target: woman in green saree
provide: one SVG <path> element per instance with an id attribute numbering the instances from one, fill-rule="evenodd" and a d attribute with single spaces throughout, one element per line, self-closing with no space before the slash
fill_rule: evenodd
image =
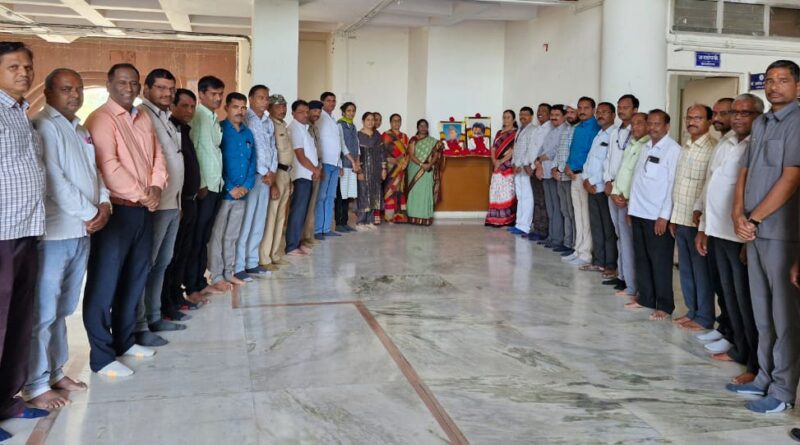
<path id="1" fill-rule="evenodd" d="M 432 225 L 433 219 L 434 207 L 439 198 L 442 165 L 444 159 L 442 155 L 443 145 L 439 140 L 429 136 L 429 125 L 426 119 L 422 119 L 417 122 L 417 133 L 410 143 L 408 150 L 410 161 L 407 168 L 407 209 L 409 223 L 420 225 Z"/>

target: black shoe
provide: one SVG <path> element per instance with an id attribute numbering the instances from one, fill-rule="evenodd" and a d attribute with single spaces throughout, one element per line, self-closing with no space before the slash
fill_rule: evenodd
<path id="1" fill-rule="evenodd" d="M 800 428 L 792 428 L 789 433 L 789 436 L 794 440 L 798 442 L 800 442 Z"/>
<path id="2" fill-rule="evenodd" d="M 619 284 L 622 281 L 617 278 L 611 278 L 613 279 L 608 279 L 603 281 L 602 284 L 605 285 L 611 285 L 615 286 Z"/>
<path id="3" fill-rule="evenodd" d="M 173 321 L 187 321 L 191 319 L 191 316 L 182 312 L 178 310 L 169 310 L 162 313 L 162 318 L 166 320 Z"/>
<path id="4" fill-rule="evenodd" d="M 618 284 L 614 286 L 614 289 L 617 290 L 623 290 L 627 289 L 627 285 L 625 281 L 620 280 Z"/>
<path id="5" fill-rule="evenodd" d="M 537 245 L 545 245 L 548 243 L 544 240 L 541 240 L 537 242 Z"/>
<path id="6" fill-rule="evenodd" d="M 567 250 L 562 252 L 561 255 L 562 257 L 566 257 L 571 255 L 575 252 L 574 249 L 569 249 Z"/>
<path id="7" fill-rule="evenodd" d="M 185 330 L 187 326 L 169 321 L 163 319 L 148 325 L 150 332 L 175 331 L 181 330 Z"/>
<path id="8" fill-rule="evenodd" d="M 142 332 L 138 332 L 134 334 L 135 338 L 135 343 L 141 346 L 150 347 L 154 347 L 163 346 L 168 344 L 167 340 L 155 334 L 148 331 L 144 331 Z"/>
<path id="9" fill-rule="evenodd" d="M 553 245 L 551 248 L 554 252 L 559 253 L 561 253 L 569 250 L 570 249 L 562 245 Z"/>

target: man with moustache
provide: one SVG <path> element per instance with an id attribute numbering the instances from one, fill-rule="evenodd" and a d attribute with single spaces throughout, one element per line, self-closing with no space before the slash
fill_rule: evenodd
<path id="1" fill-rule="evenodd" d="M 796 98 L 800 95 L 800 67 L 792 61 L 781 60 L 771 63 L 766 72 L 765 93 L 772 106 L 771 110 L 753 124 L 750 144 L 742 158 L 732 214 L 737 236 L 747 244 L 747 265 L 755 322 L 758 332 L 758 353 L 759 371 L 754 382 L 741 385 L 729 384 L 727 388 L 738 393 L 762 395 L 762 399 L 749 402 L 745 406 L 751 411 L 763 413 L 781 412 L 793 406 L 800 376 L 800 308 L 800 291 L 787 279 L 800 247 L 800 196 L 797 191 L 800 180 L 800 109 Z"/>
<path id="2" fill-rule="evenodd" d="M 109 100 L 89 116 L 86 124 L 95 146 L 97 164 L 110 194 L 113 210 L 105 229 L 93 234 L 90 252 L 83 309 L 83 318 L 90 344 L 90 369 L 100 375 L 121 377 L 133 375 L 133 371 L 115 358 L 121 356 L 152 356 L 156 351 L 135 344 L 136 307 L 143 294 L 152 262 L 154 213 L 158 210 L 168 177 L 164 155 L 151 120 L 147 114 L 132 105 L 140 91 L 139 72 L 132 64 L 123 63 L 112 66 L 108 73 L 107 87 L 109 94 Z"/>
<path id="3" fill-rule="evenodd" d="M 674 297 L 672 283 L 674 240 L 668 232 L 668 225 L 673 209 L 673 187 L 676 169 L 681 153 L 681 146 L 668 136 L 670 125 L 670 116 L 662 110 L 656 109 L 648 113 L 647 123 L 650 140 L 643 148 L 636 165 L 631 187 L 628 213 L 632 225 L 637 284 L 639 295 L 637 302 L 628 303 L 627 308 L 646 307 L 654 310 L 649 317 L 652 322 L 669 318 L 674 309 Z"/>
<path id="4" fill-rule="evenodd" d="M 287 215 L 287 209 L 290 197 L 291 179 L 290 173 L 295 158 L 285 120 L 287 109 L 286 101 L 282 95 L 277 94 L 269 96 L 269 103 L 268 112 L 275 129 L 274 133 L 278 159 L 278 170 L 271 189 L 271 200 L 269 206 L 266 228 L 259 249 L 259 261 L 264 268 L 270 271 L 276 271 L 281 266 L 291 264 L 282 258 L 285 235 L 284 229 Z"/>
<path id="5" fill-rule="evenodd" d="M 636 277 L 635 251 L 633 241 L 632 226 L 628 217 L 631 186 L 635 169 L 643 147 L 651 140 L 648 134 L 647 113 L 635 113 L 631 118 L 630 128 L 631 136 L 630 141 L 626 148 L 612 184 L 610 199 L 615 209 L 621 209 L 620 215 L 625 217 L 620 222 L 621 231 L 620 242 L 621 248 L 620 255 L 626 256 L 622 263 L 629 262 L 625 267 L 626 289 L 618 291 L 617 295 L 630 297 L 630 301 L 624 306 L 628 309 L 642 308 L 636 301 L 637 290 Z"/>
<path id="6" fill-rule="evenodd" d="M 750 135 L 753 122 L 763 113 L 764 105 L 761 99 L 751 94 L 743 94 L 736 98 L 731 111 L 733 130 L 725 135 L 717 147 L 709 164 L 706 183 L 695 207 L 696 212 L 701 213 L 695 246 L 700 255 L 709 257 L 711 270 L 719 277 L 722 290 L 720 298 L 724 298 L 731 326 L 730 345 L 725 351 L 715 354 L 714 358 L 725 361 L 732 360 L 746 366 L 745 372 L 731 380 L 735 384 L 752 383 L 758 371 L 757 347 L 758 335 L 755 325 L 747 275 L 747 269 L 742 257 L 744 246 L 736 235 L 731 214 L 736 183 L 740 163 L 750 141 Z M 724 337 L 719 340 L 729 343 Z M 716 252 L 712 257 L 710 250 Z"/>
<path id="7" fill-rule="evenodd" d="M 201 174 L 200 189 L 197 196 L 198 202 L 197 220 L 190 258 L 192 262 L 186 273 L 186 286 L 187 300 L 196 304 L 206 302 L 204 294 L 225 292 L 228 288 L 222 283 L 216 287 L 208 285 L 205 275 L 208 263 L 207 247 L 221 199 L 222 189 L 222 154 L 220 148 L 222 133 L 216 111 L 222 104 L 225 84 L 215 76 L 203 76 L 198 83 L 198 92 L 200 103 L 195 112 L 191 124 L 190 136 L 196 151 Z"/>
<path id="8" fill-rule="evenodd" d="M 221 124 L 222 133 L 221 150 L 223 159 L 222 176 L 224 187 L 223 199 L 216 217 L 209 246 L 209 267 L 211 285 L 220 288 L 246 284 L 243 280 L 235 276 L 236 244 L 240 234 L 246 207 L 245 196 L 253 189 L 256 180 L 257 160 L 255 141 L 252 133 L 245 123 L 247 104 L 247 97 L 237 91 L 227 94 L 225 108 L 227 117 Z"/>
<path id="9" fill-rule="evenodd" d="M 68 400 L 56 391 L 86 391 L 87 384 L 72 379 L 63 373 L 63 367 L 69 358 L 67 336 L 66 318 L 74 313 L 79 301 L 89 256 L 90 235 L 102 229 L 108 221 L 112 210 L 109 196 L 96 165 L 94 148 L 91 137 L 75 114 L 83 104 L 83 83 L 79 74 L 71 69 L 59 68 L 50 73 L 45 80 L 46 107 L 34 118 L 34 124 L 42 139 L 47 177 L 46 207 L 46 233 L 39 245 L 39 274 L 34 309 L 35 317 L 27 382 L 22 392 L 22 399 L 38 408 L 53 409 L 65 406 Z"/>
<path id="10" fill-rule="evenodd" d="M 175 242 L 172 261 L 165 272 L 165 280 L 162 292 L 162 314 L 165 319 L 180 321 L 185 321 L 192 318 L 178 309 L 193 310 L 199 308 L 198 304 L 190 302 L 184 298 L 183 286 L 186 282 L 187 268 L 194 264 L 190 257 L 197 218 L 197 196 L 200 186 L 200 169 L 195 149 L 190 137 L 190 124 L 194 115 L 197 101 L 194 93 L 186 89 L 177 89 L 171 107 L 170 123 L 180 132 L 181 154 L 183 155 L 184 179 L 181 196 L 181 203 L 180 222 Z"/>
<path id="11" fill-rule="evenodd" d="M 608 198 L 605 193 L 604 171 L 603 166 L 607 153 L 611 134 L 616 128 L 614 124 L 616 116 L 614 105 L 608 102 L 603 102 L 597 107 L 596 118 L 601 128 L 593 140 L 587 159 L 583 166 L 583 186 L 588 194 L 588 200 L 590 228 L 592 239 L 593 262 L 580 268 L 585 271 L 600 271 L 606 279 L 616 277 L 617 254 L 615 233 L 608 206 Z"/>
<path id="12" fill-rule="evenodd" d="M 635 295 L 635 275 L 633 263 L 633 254 L 632 237 L 629 226 L 626 222 L 627 206 L 618 207 L 611 198 L 614 180 L 618 173 L 623 159 L 632 137 L 631 128 L 631 121 L 634 114 L 638 112 L 639 104 L 639 99 L 630 93 L 619 98 L 617 105 L 617 116 L 621 121 L 621 125 L 613 130 L 610 137 L 608 151 L 603 166 L 604 193 L 609 197 L 608 204 L 611 219 L 617 239 L 617 276 L 608 278 L 602 284 L 614 286 L 617 291 L 626 291 L 630 295 Z"/>
<path id="13" fill-rule="evenodd" d="M 708 259 L 695 249 L 694 241 L 697 234 L 697 225 L 693 218 L 694 206 L 704 185 L 709 161 L 718 142 L 709 133 L 713 112 L 710 107 L 703 105 L 693 105 L 688 108 L 685 119 L 690 138 L 683 147 L 676 174 L 673 192 L 673 209 L 671 217 L 670 232 L 676 240 L 679 256 L 681 289 L 688 312 L 685 316 L 678 318 L 673 322 L 684 328 L 692 330 L 700 330 L 713 328 L 715 318 L 714 295 L 709 269 Z"/>
<path id="14" fill-rule="evenodd" d="M 533 195 L 530 177 L 533 172 L 531 165 L 533 158 L 530 152 L 537 153 L 534 145 L 536 129 L 532 123 L 533 117 L 533 109 L 526 106 L 521 108 L 519 113 L 520 127 L 517 132 L 512 160 L 514 167 L 515 188 L 517 200 L 516 224 L 507 231 L 513 235 L 528 235 L 531 229 L 533 214 Z"/>
<path id="15" fill-rule="evenodd" d="M 545 202 L 547 207 L 548 221 L 548 233 L 546 247 L 554 249 L 563 249 L 564 237 L 564 223 L 560 208 L 560 202 L 558 194 L 558 181 L 553 178 L 552 171 L 555 164 L 554 160 L 561 141 L 563 132 L 567 130 L 565 123 L 565 109 L 563 105 L 558 104 L 551 107 L 550 116 L 550 123 L 553 128 L 544 139 L 542 146 L 542 153 L 537 160 L 536 176 L 542 180 L 545 193 Z"/>
<path id="16" fill-rule="evenodd" d="M 308 118 L 309 110 L 309 104 L 302 100 L 297 100 L 292 105 L 292 113 L 293 119 L 288 128 L 295 153 L 295 159 L 293 169 L 293 185 L 294 189 L 287 228 L 286 239 L 286 252 L 288 256 L 307 255 L 311 252 L 301 245 L 301 236 L 310 200 L 312 188 L 312 182 L 319 180 L 323 171 L 317 158 L 317 148 L 314 140 L 307 128 L 309 124 Z"/>
<path id="17" fill-rule="evenodd" d="M 246 199 L 247 203 L 241 233 L 237 245 L 235 276 L 244 281 L 252 281 L 252 276 L 268 277 L 272 273 L 264 267 L 259 265 L 258 249 L 264 234 L 271 193 L 270 188 L 275 179 L 278 163 L 274 135 L 274 126 L 267 112 L 269 93 L 269 88 L 263 85 L 254 85 L 248 93 L 249 105 L 246 117 L 248 127 L 254 135 L 256 147 L 257 169 L 254 189 L 249 192 Z"/>
<path id="18" fill-rule="evenodd" d="M 154 333 L 164 331 L 173 331 L 186 329 L 185 325 L 162 319 L 161 298 L 165 271 L 172 259 L 175 241 L 180 221 L 181 190 L 184 182 L 184 163 L 179 132 L 169 119 L 171 114 L 170 109 L 175 92 L 176 79 L 167 69 L 159 68 L 153 70 L 146 76 L 142 104 L 138 107 L 139 111 L 147 114 L 152 122 L 165 158 L 169 180 L 161 196 L 159 207 L 153 217 L 153 250 L 151 258 L 152 266 L 148 276 L 145 292 L 137 308 L 137 322 L 135 334 L 137 344 L 144 346 L 165 346 L 169 341 Z"/>
<path id="19" fill-rule="evenodd" d="M 554 251 L 564 257 L 570 256 L 574 254 L 575 231 L 575 223 L 574 212 L 571 195 L 571 178 L 565 172 L 574 130 L 579 121 L 576 107 L 570 106 L 566 106 L 566 126 L 562 134 L 556 154 L 555 164 L 551 170 L 553 177 L 558 183 L 558 187 L 559 205 L 563 220 L 564 226 L 564 248 L 555 248 Z"/>
<path id="20" fill-rule="evenodd" d="M 595 137 L 600 130 L 595 114 L 596 102 L 588 97 L 582 97 L 578 102 L 577 110 L 580 121 L 574 130 L 565 172 L 571 179 L 571 194 L 574 211 L 575 225 L 575 251 L 571 256 L 563 257 L 562 261 L 575 266 L 582 267 L 592 263 L 592 241 L 589 217 L 588 194 L 584 186 L 584 177 L 581 172 Z"/>
<path id="21" fill-rule="evenodd" d="M 320 119 L 323 105 L 321 101 L 316 100 L 309 102 L 308 123 L 308 131 L 311 135 L 317 149 L 317 159 L 321 158 L 321 145 L 319 132 L 315 124 Z M 314 212 L 314 206 L 309 204 L 301 237 L 301 245 L 306 248 L 311 248 L 316 244 L 320 242 L 314 239 L 314 225 L 315 221 Z M 318 196 L 319 185 L 319 181 L 312 181 L 312 186 L 311 197 L 308 203 L 315 203 Z"/>
<path id="22" fill-rule="evenodd" d="M 37 238 L 45 232 L 45 172 L 41 160 L 40 141 L 26 115 L 29 105 L 23 96 L 29 91 L 34 78 L 33 53 L 21 42 L 0 42 L 0 124 L 7 130 L 0 132 L 0 160 L 2 167 L 0 178 L 0 267 L 0 419 L 42 417 L 48 414 L 45 410 L 27 408 L 21 399 L 14 398 L 26 382 L 33 318 L 33 305 L 38 265 Z M 11 434 L 0 428 L 0 440 L 9 439 Z"/>
<path id="23" fill-rule="evenodd" d="M 706 349 L 716 354 L 721 354 L 728 350 L 733 343 L 733 334 L 728 316 L 721 282 L 716 270 L 715 248 L 709 248 L 708 259 L 711 266 L 709 270 L 713 289 L 717 296 L 717 302 L 721 313 L 716 317 L 717 325 L 716 329 L 696 334 L 696 338 L 703 342 L 710 342 L 705 345 Z M 715 152 L 723 142 L 726 137 L 732 136 L 731 127 L 732 116 L 730 111 L 735 99 L 729 98 L 723 98 L 716 101 L 712 109 L 712 126 L 723 136 Z M 693 221 L 698 225 L 702 212 L 702 204 L 698 198 L 693 215 Z"/>

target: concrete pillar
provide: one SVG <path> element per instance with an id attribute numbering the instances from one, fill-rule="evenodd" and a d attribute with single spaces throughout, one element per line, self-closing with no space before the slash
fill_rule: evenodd
<path id="1" fill-rule="evenodd" d="M 670 3 L 662 0 L 604 0 L 602 7 L 602 22 L 600 100 L 614 102 L 622 95 L 629 93 L 635 94 L 641 101 L 640 111 L 646 111 L 653 108 L 662 108 L 666 107 L 667 85 L 667 61 L 666 22 Z"/>
<path id="2" fill-rule="evenodd" d="M 253 0 L 252 29 L 252 84 L 266 84 L 273 94 L 282 94 L 290 104 L 297 98 L 298 90 L 299 32 L 299 0 Z M 251 85 L 243 85 L 239 88 L 246 94 Z"/>

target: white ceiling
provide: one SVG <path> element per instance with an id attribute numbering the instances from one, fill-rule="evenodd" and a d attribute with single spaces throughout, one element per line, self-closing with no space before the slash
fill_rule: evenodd
<path id="1" fill-rule="evenodd" d="M 80 34 L 68 28 L 102 27 L 105 34 L 124 35 L 140 32 L 186 32 L 231 35 L 249 35 L 253 0 L 13 0 L 0 0 L 0 26 L 9 30 L 11 21 L 18 26 L 32 27 L 42 34 Z M 565 5 L 575 0 L 300 0 L 300 31 L 319 31 L 326 32 L 352 30 L 368 23 L 372 25 L 412 27 L 431 26 L 446 26 L 466 20 L 527 20 L 535 17 L 539 5 Z"/>

